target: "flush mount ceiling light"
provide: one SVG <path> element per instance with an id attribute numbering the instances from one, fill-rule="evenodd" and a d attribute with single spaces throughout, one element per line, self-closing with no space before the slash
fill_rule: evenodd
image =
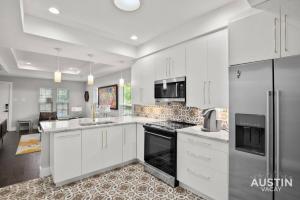
<path id="1" fill-rule="evenodd" d="M 133 35 L 129 38 L 132 40 L 137 40 L 139 38 L 135 35 Z"/>
<path id="2" fill-rule="evenodd" d="M 140 5 L 140 0 L 113 0 L 114 3 L 116 7 L 120 9 L 120 10 L 127 11 L 134 11 L 138 9 L 139 9 Z"/>
<path id="3" fill-rule="evenodd" d="M 48 10 L 49 12 L 56 15 L 60 14 L 60 12 L 57 8 L 53 7 L 50 7 Z"/>

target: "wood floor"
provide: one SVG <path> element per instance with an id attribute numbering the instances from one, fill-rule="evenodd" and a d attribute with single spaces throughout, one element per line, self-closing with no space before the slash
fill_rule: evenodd
<path id="1" fill-rule="evenodd" d="M 0 142 L 0 187 L 2 187 L 13 184 L 32 179 L 40 177 L 39 176 L 40 156 L 40 152 L 22 155 L 15 155 L 19 141 L 20 135 L 16 132 L 10 132 L 5 135 L 3 146 Z"/>

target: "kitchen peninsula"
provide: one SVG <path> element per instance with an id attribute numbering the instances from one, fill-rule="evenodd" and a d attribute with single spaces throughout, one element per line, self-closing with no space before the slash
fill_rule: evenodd
<path id="1" fill-rule="evenodd" d="M 42 145 L 41 158 L 40 177 L 51 175 L 53 176 L 53 180 L 56 185 L 60 185 L 111 169 L 137 160 L 137 147 L 138 149 L 137 140 L 143 142 L 143 138 L 138 137 L 143 135 L 143 131 L 142 124 L 151 122 L 160 121 L 162 120 L 140 117 L 112 117 L 110 118 L 96 119 L 95 122 L 89 118 L 60 121 L 51 121 L 41 122 L 42 134 Z M 137 137 L 137 130 L 141 132 Z M 137 127 L 138 124 L 141 128 Z"/>

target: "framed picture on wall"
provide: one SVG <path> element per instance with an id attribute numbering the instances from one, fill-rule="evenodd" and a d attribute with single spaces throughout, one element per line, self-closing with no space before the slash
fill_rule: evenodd
<path id="1" fill-rule="evenodd" d="M 99 87 L 98 90 L 98 105 L 110 105 L 110 108 L 114 110 L 118 110 L 118 85 L 116 84 L 117 85 L 112 85 L 103 87 Z"/>

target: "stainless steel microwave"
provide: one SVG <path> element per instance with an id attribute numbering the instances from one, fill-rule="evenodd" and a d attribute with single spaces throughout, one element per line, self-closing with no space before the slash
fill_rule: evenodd
<path id="1" fill-rule="evenodd" d="M 162 80 L 155 81 L 155 101 L 158 102 L 185 102 L 186 100 L 186 77 L 180 77 L 178 78 L 174 78 Z"/>

